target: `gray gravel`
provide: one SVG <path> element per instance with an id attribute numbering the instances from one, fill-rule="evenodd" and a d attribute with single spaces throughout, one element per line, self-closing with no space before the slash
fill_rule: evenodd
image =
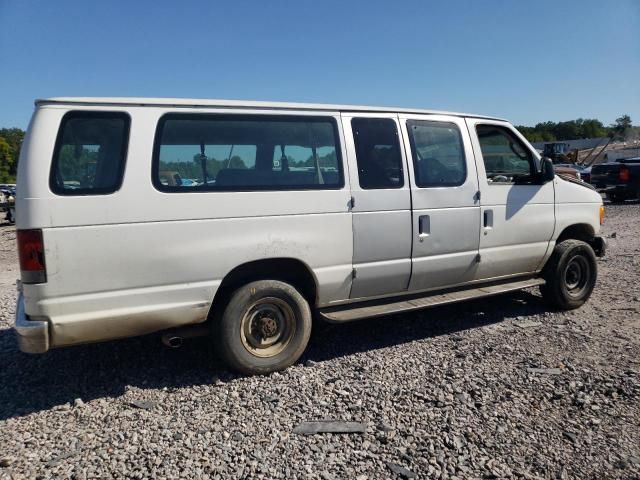
<path id="1" fill-rule="evenodd" d="M 350 325 L 316 329 L 309 350 L 298 365 L 267 377 L 244 378 L 225 371 L 210 350 L 206 339 L 193 340 L 178 351 L 162 348 L 157 335 L 123 341 L 58 350 L 39 357 L 18 353 L 12 331 L 15 296 L 15 232 L 9 225 L 0 229 L 0 478 L 306 478 L 328 479 L 429 478 L 640 478 L 640 203 L 620 206 L 608 206 L 605 234 L 611 235 L 609 257 L 599 261 L 600 275 L 595 294 L 585 307 L 569 313 L 547 311 L 536 290 Z M 302 422 L 322 420 L 361 422 L 365 433 L 298 435 L 292 431 Z"/>

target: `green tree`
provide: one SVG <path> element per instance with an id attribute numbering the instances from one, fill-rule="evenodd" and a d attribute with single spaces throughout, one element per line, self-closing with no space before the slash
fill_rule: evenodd
<path id="1" fill-rule="evenodd" d="M 247 167 L 243 160 L 240 156 L 234 155 L 228 160 L 229 166 L 226 168 L 239 169 L 247 169 Z"/>
<path id="2" fill-rule="evenodd" d="M 10 145 L 4 137 L 0 136 L 0 183 L 11 183 L 16 178 L 10 174 L 14 164 L 14 160 L 12 154 Z"/>
<path id="3" fill-rule="evenodd" d="M 575 139 L 580 138 L 580 129 L 578 123 L 574 120 L 569 121 L 560 122 L 555 125 L 553 132 L 557 140 L 571 140 Z"/>
<path id="4" fill-rule="evenodd" d="M 10 154 L 13 161 L 9 173 L 13 178 L 16 175 L 21 146 L 24 139 L 25 133 L 24 131 L 18 128 L 2 128 L 0 131 L 0 137 L 3 137 L 8 145 Z"/>
<path id="5" fill-rule="evenodd" d="M 548 142 L 577 139 L 602 137 L 608 134 L 607 128 L 597 119 L 587 119 L 578 118 L 578 119 L 555 123 L 550 121 L 538 123 L 533 127 L 519 126 L 517 127 L 530 142 Z"/>
<path id="6" fill-rule="evenodd" d="M 607 131 L 603 124 L 599 120 L 595 119 L 585 119 L 582 124 L 582 131 L 581 138 L 592 138 L 603 137 L 607 135 Z"/>
<path id="7" fill-rule="evenodd" d="M 632 123 L 631 118 L 628 114 L 626 114 L 616 118 L 615 123 L 611 125 L 610 136 L 615 139 L 624 139 L 629 131 L 632 127 Z"/>

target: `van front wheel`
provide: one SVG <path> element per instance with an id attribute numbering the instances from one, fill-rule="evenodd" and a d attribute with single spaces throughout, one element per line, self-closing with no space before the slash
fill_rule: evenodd
<path id="1" fill-rule="evenodd" d="M 594 288 L 597 276 L 597 266 L 595 253 L 589 244 L 582 241 L 572 239 L 563 241 L 556 246 L 552 255 L 544 269 L 543 274 L 546 284 L 541 287 L 541 292 L 545 301 L 558 308 L 565 310 L 575 309 L 584 304 L 590 296 Z"/>
<path id="2" fill-rule="evenodd" d="M 305 350 L 311 333 L 312 317 L 308 302 L 294 287 L 284 282 L 273 280 L 262 280 L 252 282 L 241 287 L 233 293 L 219 321 L 217 334 L 220 353 L 228 365 L 234 369 L 246 374 L 264 374 L 284 369 L 293 364 Z"/>

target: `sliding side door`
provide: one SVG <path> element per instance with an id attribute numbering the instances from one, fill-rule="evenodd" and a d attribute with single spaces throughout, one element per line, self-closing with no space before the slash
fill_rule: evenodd
<path id="1" fill-rule="evenodd" d="M 342 118 L 348 160 L 352 199 L 353 245 L 353 278 L 350 298 L 363 298 L 397 293 L 406 291 L 411 273 L 411 203 L 405 156 L 400 139 L 397 115 L 381 113 L 375 114 L 343 113 Z"/>

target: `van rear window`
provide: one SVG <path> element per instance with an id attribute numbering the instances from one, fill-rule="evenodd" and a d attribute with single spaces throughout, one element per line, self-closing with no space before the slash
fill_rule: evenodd
<path id="1" fill-rule="evenodd" d="M 68 112 L 63 118 L 57 140 L 50 175 L 50 187 L 53 192 L 60 195 L 110 194 L 116 191 L 121 186 L 129 135 L 130 119 L 127 114 L 116 112 L 77 112 Z"/>
<path id="2" fill-rule="evenodd" d="M 157 130 L 154 152 L 153 171 L 153 182 L 157 189 L 169 192 L 235 190 L 273 190 L 328 189 L 340 188 L 344 185 L 336 122 L 330 117 L 283 116 L 265 115 L 245 115 L 167 114 L 160 120 Z"/>

